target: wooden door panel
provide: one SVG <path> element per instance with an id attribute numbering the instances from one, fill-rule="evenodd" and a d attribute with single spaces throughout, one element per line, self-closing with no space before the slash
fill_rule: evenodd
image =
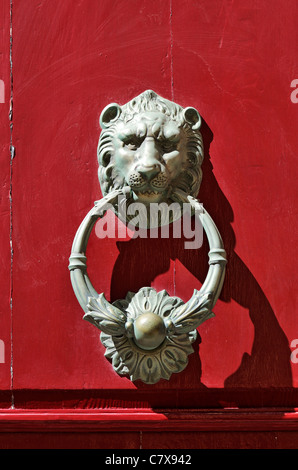
<path id="1" fill-rule="evenodd" d="M 13 2 L 12 78 L 9 61 L 9 8 L 2 1 L 4 25 L 1 47 L 4 75 L 8 84 L 13 79 L 13 126 L 11 136 L 8 118 L 9 103 L 0 104 L 3 195 L 1 202 L 4 228 L 1 238 L 2 252 L 1 337 L 10 356 L 10 336 L 13 340 L 13 360 L 1 365 L 0 388 L 9 391 L 12 377 L 15 403 L 18 407 L 63 406 L 99 407 L 108 405 L 187 408 L 293 406 L 297 400 L 298 366 L 291 358 L 291 343 L 298 335 L 295 294 L 297 277 L 294 256 L 297 229 L 296 206 L 297 105 L 290 100 L 291 84 L 296 72 L 296 1 L 288 1 L 286 9 L 280 0 L 269 11 L 266 2 L 245 3 L 175 0 L 146 0 L 69 2 L 31 1 L 29 6 L 23 2 Z M 97 330 L 82 319 L 83 313 L 73 293 L 69 277 L 68 260 L 74 235 L 81 221 L 101 194 L 97 177 L 96 149 L 100 130 L 98 119 L 102 109 L 111 102 L 125 103 L 146 89 L 152 89 L 161 95 L 182 105 L 197 107 L 203 118 L 202 132 L 205 146 L 202 183 L 199 198 L 219 228 L 228 256 L 227 274 L 222 294 L 214 310 L 216 316 L 199 327 L 199 338 L 186 370 L 154 385 L 135 383 L 116 374 L 104 354 Z M 209 268 L 207 239 L 199 250 L 186 250 L 183 239 L 98 238 L 95 226 L 88 245 L 88 272 L 97 290 L 113 301 L 147 284 L 187 300 L 201 285 Z M 10 137 L 15 148 L 15 157 L 10 165 L 9 153 Z M 12 188 L 12 207 L 8 200 Z M 272 30 L 278 39 L 272 41 Z"/>
<path id="2" fill-rule="evenodd" d="M 11 88 L 10 65 L 10 22 L 9 5 L 4 0 L 0 0 L 0 5 L 0 115 L 0 176 L 1 180 L 0 187 L 0 212 L 1 216 L 0 249 L 1 253 L 0 264 L 1 290 L 0 288 L 0 391 L 0 402 L 4 405 L 11 405 L 11 395 L 10 391 L 11 385 L 11 308 L 12 292 L 11 273 L 13 258 L 10 242 L 12 234 L 11 229 L 11 185 L 12 181 L 11 160 L 13 153 L 10 148 L 11 131 L 10 130 L 10 108 Z"/>
<path id="3" fill-rule="evenodd" d="M 53 3 L 32 2 L 29 9 L 19 1 L 14 8 L 15 35 L 14 42 L 14 72 L 15 94 L 14 140 L 17 144 L 18 157 L 14 162 L 14 241 L 15 263 L 14 280 L 15 298 L 13 319 L 15 348 L 14 363 L 14 385 L 16 389 L 29 388 L 37 389 L 136 388 L 129 380 L 118 377 L 103 356 L 104 349 L 99 342 L 99 332 L 81 319 L 83 314 L 72 291 L 67 267 L 73 238 L 80 223 L 95 201 L 101 197 L 97 174 L 96 148 L 100 131 L 98 119 L 102 108 L 111 101 L 126 102 L 136 90 L 152 87 L 167 95 L 170 87 L 169 32 L 164 26 L 168 22 L 169 12 L 167 6 L 158 2 L 103 2 L 93 1 L 79 8 L 66 3 L 58 7 Z M 114 239 L 97 240 L 95 231 L 89 244 L 90 256 L 90 276 L 99 292 L 105 292 L 107 297 L 121 295 L 121 273 L 114 269 L 118 256 L 118 249 Z M 139 15 L 134 15 L 136 7 L 141 10 Z"/>
<path id="4" fill-rule="evenodd" d="M 295 47 L 289 47 L 295 28 L 293 17 L 297 11 L 297 4 L 289 2 L 287 12 L 276 4 L 269 12 L 266 3 L 235 5 L 230 2 L 217 3 L 205 1 L 194 4 L 174 1 L 172 18 L 174 99 L 184 105 L 192 104 L 200 110 L 204 120 L 202 131 L 205 138 L 205 159 L 203 165 L 203 181 L 200 191 L 199 198 L 214 219 L 222 235 L 228 254 L 227 276 L 220 300 L 215 308 L 216 318 L 202 325 L 200 329 L 202 340 L 200 357 L 203 371 L 202 379 L 206 385 L 218 386 L 224 377 L 224 387 L 297 387 L 297 365 L 290 360 L 292 339 L 297 337 L 295 286 L 297 277 L 290 247 L 294 244 L 296 225 L 294 203 L 297 199 L 297 186 L 295 182 L 297 135 L 294 128 L 297 123 L 297 109 L 290 98 L 291 92 L 290 84 L 295 76 L 296 66 Z M 201 277 L 199 257 L 192 272 Z M 273 41 L 270 31 L 274 32 L 279 41 Z M 188 63 L 187 70 L 181 68 L 181 63 Z M 179 272 L 180 266 L 176 268 L 176 277 Z"/>

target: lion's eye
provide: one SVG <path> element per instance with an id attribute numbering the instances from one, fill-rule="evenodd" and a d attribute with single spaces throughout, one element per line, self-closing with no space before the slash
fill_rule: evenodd
<path id="1" fill-rule="evenodd" d="M 160 141 L 161 148 L 164 154 L 165 153 L 169 153 L 174 151 L 177 150 L 177 143 L 169 141 L 170 140 L 166 140 L 161 142 Z"/>
<path id="2" fill-rule="evenodd" d="M 127 138 L 124 142 L 125 147 L 129 149 L 130 150 L 137 150 L 140 146 L 142 142 L 142 139 L 140 139 L 135 136 L 133 137 Z"/>

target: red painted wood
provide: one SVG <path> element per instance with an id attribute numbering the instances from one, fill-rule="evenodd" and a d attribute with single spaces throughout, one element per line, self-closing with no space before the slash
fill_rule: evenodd
<path id="1" fill-rule="evenodd" d="M 78 433 L 79 432 L 56 433 L 52 432 L 40 433 L 24 432 L 19 433 L 1 433 L 0 449 L 25 449 L 25 458 L 28 457 L 27 449 L 34 449 L 34 454 L 38 453 L 35 449 L 41 449 L 41 453 L 45 455 L 43 449 L 76 449 L 72 456 L 76 463 L 80 463 L 84 464 L 86 458 L 80 452 L 76 453 L 77 449 L 102 449 L 106 450 L 115 448 L 114 444 L 117 440 L 117 449 L 140 449 L 140 432 L 126 432 L 121 434 L 121 438 L 119 438 L 119 433 L 115 432 L 108 433 L 104 432 Z M 55 454 L 51 451 L 47 457 L 48 462 L 51 455 Z"/>
<path id="2" fill-rule="evenodd" d="M 121 388 L 133 389 L 137 388 L 128 379 L 117 377 L 108 361 L 103 359 L 104 350 L 99 341 L 99 333 L 86 322 L 82 321 L 82 312 L 72 291 L 67 267 L 73 238 L 81 220 L 100 196 L 97 174 L 96 149 L 100 130 L 98 120 L 102 107 L 109 102 L 128 100 L 132 95 L 150 86 L 167 95 L 170 89 L 169 28 L 164 27 L 169 17 L 168 3 L 138 1 L 139 14 L 135 16 L 136 2 L 102 2 L 92 1 L 86 6 L 65 3 L 58 8 L 52 3 L 32 2 L 29 9 L 21 3 L 14 5 L 14 62 L 15 103 L 14 134 L 19 156 L 14 163 L 15 192 L 14 196 L 15 256 L 14 284 L 15 288 L 14 323 L 14 388 Z M 122 291 L 118 274 L 112 271 L 119 255 L 115 240 L 98 241 L 93 233 L 94 242 L 90 241 L 90 275 L 97 289 L 117 297 Z M 34 31 L 37 38 L 43 36 L 46 24 L 46 38 L 42 43 L 31 39 L 27 30 Z M 24 336 L 23 312 L 28 312 Z M 135 48 L 141 48 L 143 52 L 136 60 Z M 138 73 L 130 64 L 138 59 Z M 48 26 L 48 19 L 54 17 L 55 21 Z M 21 60 L 24 55 L 30 58 L 29 62 Z M 92 260 L 97 271 L 92 270 Z"/>
<path id="3" fill-rule="evenodd" d="M 142 433 L 142 448 L 145 449 L 176 449 L 190 449 L 190 455 L 197 455 L 196 450 L 205 449 L 231 449 L 233 455 L 236 449 L 254 449 L 258 450 L 263 449 L 297 449 L 298 439 L 298 435 L 293 432 L 238 432 L 218 432 L 208 432 L 158 433 L 158 438 L 155 433 L 146 432 Z M 210 458 L 217 458 L 219 464 L 223 456 L 215 453 Z M 278 456 L 282 459 L 284 456 L 277 454 L 273 456 L 275 460 Z M 254 458 L 252 454 L 248 454 L 245 458 L 249 457 Z M 225 455 L 228 461 L 229 456 Z"/>
<path id="4" fill-rule="evenodd" d="M 0 445 L 1 449 L 34 449 L 34 455 L 37 449 L 103 449 L 107 451 L 100 455 L 102 460 L 113 455 L 115 439 L 119 445 L 117 449 L 140 449 L 144 450 L 153 449 L 151 455 L 156 455 L 156 449 L 164 449 L 173 454 L 173 449 L 195 449 L 192 451 L 183 453 L 192 456 L 191 463 L 201 458 L 196 449 L 231 449 L 233 455 L 236 449 L 297 449 L 298 435 L 294 432 L 207 432 L 186 432 L 180 433 L 176 432 L 156 433 L 149 432 L 135 433 L 122 433 L 119 440 L 119 433 L 93 433 L 75 433 L 2 433 Z M 72 459 L 77 463 L 81 461 L 83 466 L 86 458 L 85 454 L 76 451 L 71 454 Z M 274 459 L 284 459 L 285 453 L 274 453 Z M 217 459 L 222 461 L 223 455 L 216 454 L 212 456 L 213 461 Z M 50 452 L 47 456 L 47 461 L 52 458 L 57 458 L 55 453 Z M 250 453 L 244 457 L 254 459 L 254 453 Z M 144 458 L 144 452 L 134 454 Z M 224 454 L 227 460 L 232 456 Z M 24 456 L 29 457 L 26 450 Z M 118 451 L 117 456 L 122 454 Z"/>
<path id="5" fill-rule="evenodd" d="M 1 219 L 0 242 L 0 277 L 1 281 L 0 298 L 0 390 L 9 390 L 11 379 L 10 367 L 11 357 L 11 308 L 10 304 L 11 298 L 11 254 L 10 243 L 11 215 L 10 200 L 11 178 L 10 153 L 10 123 L 9 119 L 11 86 L 10 81 L 10 21 L 9 2 L 2 0 L 0 2 L 0 78 L 1 82 L 0 89 L 0 211 Z M 4 405 L 11 402 L 10 393 L 0 394 L 0 403 Z"/>
<path id="6" fill-rule="evenodd" d="M 116 423 L 123 418 L 123 408 L 223 409 L 227 407 L 294 408 L 297 404 L 298 364 L 290 361 L 292 339 L 298 338 L 296 295 L 297 273 L 295 263 L 298 138 L 296 130 L 298 105 L 291 101 L 291 81 L 297 77 L 296 25 L 297 7 L 295 0 L 277 1 L 270 10 L 266 2 L 236 4 L 230 1 L 152 0 L 61 2 L 31 0 L 30 4 L 12 1 L 12 78 L 9 60 L 9 2 L 1 1 L 0 70 L 7 85 L 5 104 L 0 103 L 1 179 L 0 205 L 2 225 L 1 236 L 0 338 L 5 342 L 6 364 L 0 364 L 0 388 L 3 392 L 3 406 L 10 404 L 12 379 L 15 408 L 56 409 L 50 416 L 55 430 L 70 417 L 58 410 L 66 405 L 84 410 L 87 428 L 92 417 L 108 426 L 96 410 L 105 407 L 119 408 Z M 113 100 L 122 104 L 148 88 L 183 105 L 197 107 L 203 118 L 202 132 L 205 144 L 202 185 L 199 198 L 214 219 L 223 237 L 229 260 L 223 292 L 214 310 L 216 316 L 199 328 L 200 339 L 185 371 L 153 386 L 135 383 L 117 376 L 106 359 L 95 328 L 82 320 L 82 312 L 72 291 L 67 266 L 73 237 L 82 219 L 101 195 L 97 178 L 96 148 L 100 130 L 98 122 L 100 111 Z M 201 284 L 208 270 L 206 241 L 198 252 L 184 249 L 184 240 L 98 239 L 94 229 L 88 247 L 88 270 L 95 287 L 114 300 L 145 285 L 151 285 L 187 300 Z M 248 432 L 256 430 L 269 432 L 289 429 L 293 421 L 272 409 L 272 421 L 262 412 L 254 421 L 245 416 Z M 0 415 L 15 430 L 14 416 L 33 429 L 34 415 L 42 427 L 46 414 L 13 414 Z M 179 423 L 174 420 L 166 430 L 160 445 L 166 445 L 166 433 L 178 426 L 188 428 L 188 417 L 182 413 Z M 203 432 L 206 415 L 193 414 L 191 427 Z M 13 126 L 11 135 L 8 117 L 11 79 L 13 83 Z M 254 444 L 239 435 L 226 439 L 227 447 L 234 441 L 243 447 Z M 224 436 L 216 434 L 212 423 L 212 448 L 225 445 Z M 240 413 L 238 421 L 224 420 L 225 429 L 240 431 Z M 193 437 L 193 445 L 207 446 L 202 434 Z M 144 445 L 152 446 L 156 439 L 148 429 Z M 15 158 L 10 162 L 10 137 L 15 148 Z M 138 435 L 133 434 L 130 446 L 141 444 Z M 285 437 L 284 445 L 293 445 L 297 436 L 293 439 Z M 143 418 L 143 427 L 155 411 Z M 263 444 L 272 447 L 272 435 Z M 11 259 L 10 236 L 14 253 Z M 225 418 L 219 413 L 216 423 Z M 80 422 L 77 412 L 73 420 Z"/>
<path id="7" fill-rule="evenodd" d="M 14 410 L 0 412 L 1 426 L 2 432 L 83 432 L 116 431 L 120 432 L 127 431 L 175 432 L 206 431 L 214 432 L 233 431 L 252 431 L 256 430 L 260 432 L 281 431 L 289 431 L 298 432 L 298 414 L 296 410 L 291 411 L 274 409 L 246 410 L 231 409 L 223 410 L 210 410 L 200 411 L 179 409 L 175 410 L 163 410 L 153 411 L 149 409 L 128 410 L 119 407 L 114 409 L 100 410 L 41 410 L 36 411 Z"/>
<path id="8" fill-rule="evenodd" d="M 297 3 L 289 2 L 284 10 L 279 2 L 269 11 L 266 2 L 237 5 L 227 1 L 222 3 L 204 1 L 193 4 L 189 1 L 179 2 L 174 1 L 172 18 L 173 32 L 173 79 L 175 100 L 185 105 L 192 104 L 200 110 L 205 122 L 203 128 L 205 136 L 206 156 L 203 166 L 203 182 L 199 196 L 201 201 L 214 219 L 223 237 L 229 258 L 226 280 L 221 298 L 215 308 L 216 318 L 202 325 L 200 329 L 201 338 L 200 355 L 202 366 L 202 382 L 209 387 L 298 386 L 298 364 L 291 364 L 289 343 L 298 335 L 296 295 L 297 271 L 292 259 L 292 251 L 297 235 L 297 221 L 295 203 L 298 194 L 296 185 L 298 140 L 296 130 L 298 109 L 290 100 L 290 84 L 297 72 L 297 54 L 292 37 L 296 28 L 293 15 L 297 14 Z M 181 263 L 176 263 L 177 294 L 183 297 L 186 287 L 182 280 L 190 277 Z M 201 257 L 188 262 L 193 276 L 201 278 Z M 272 42 L 272 27 L 279 40 Z M 187 73 L 179 66 L 187 63 Z"/>

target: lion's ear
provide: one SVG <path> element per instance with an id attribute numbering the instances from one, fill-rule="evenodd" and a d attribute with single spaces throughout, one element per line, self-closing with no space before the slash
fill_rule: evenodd
<path id="1" fill-rule="evenodd" d="M 100 116 L 99 122 L 102 129 L 104 129 L 108 127 L 114 123 L 119 117 L 121 113 L 121 109 L 119 105 L 115 103 L 111 103 L 104 108 Z"/>
<path id="2" fill-rule="evenodd" d="M 197 130 L 200 128 L 201 124 L 201 117 L 197 110 L 195 108 L 191 107 L 186 107 L 183 112 L 185 121 L 190 124 L 193 130 Z"/>

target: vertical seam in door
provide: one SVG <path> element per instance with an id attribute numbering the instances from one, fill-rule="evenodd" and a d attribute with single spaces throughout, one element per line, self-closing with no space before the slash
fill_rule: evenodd
<path id="1" fill-rule="evenodd" d="M 173 39 L 172 20 L 172 14 L 173 10 L 172 9 L 173 5 L 172 4 L 172 0 L 169 0 L 170 15 L 169 19 L 170 33 L 170 64 L 171 84 L 171 96 L 172 102 L 174 99 L 174 87 L 173 68 Z"/>
<path id="2" fill-rule="evenodd" d="M 13 210 L 12 197 L 13 165 L 13 161 L 15 154 L 15 149 L 13 145 L 13 71 L 12 48 L 13 41 L 12 30 L 12 16 L 13 0 L 10 0 L 10 108 L 9 112 L 10 130 L 10 190 L 9 194 L 10 206 L 10 318 L 11 325 L 10 338 L 11 344 L 10 367 L 10 376 L 11 398 L 11 408 L 14 408 L 13 379 L 13 343 L 12 324 L 13 290 Z"/>

